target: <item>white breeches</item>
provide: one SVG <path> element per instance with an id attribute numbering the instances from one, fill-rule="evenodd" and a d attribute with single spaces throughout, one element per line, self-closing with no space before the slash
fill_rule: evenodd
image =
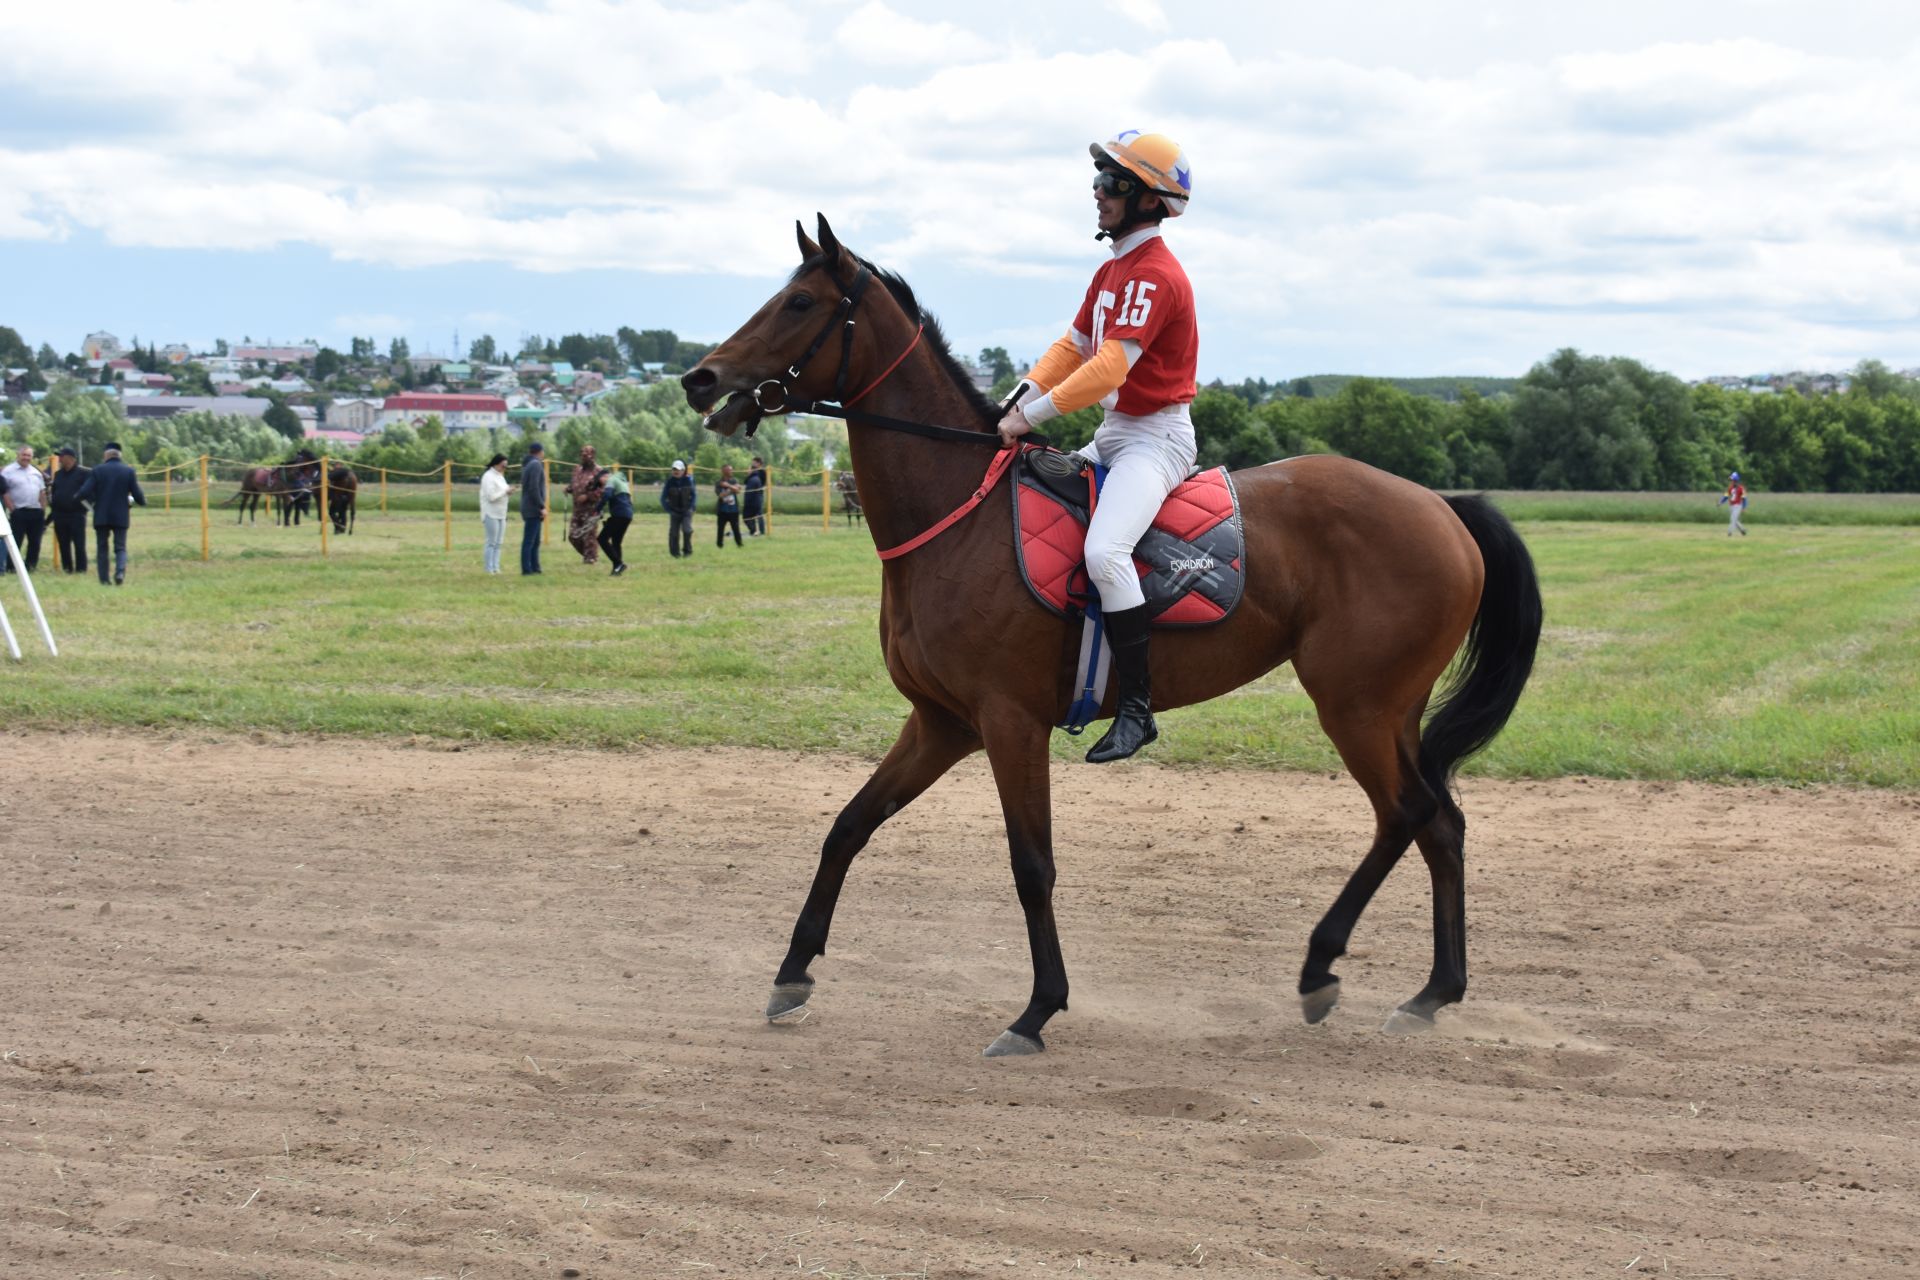
<path id="1" fill-rule="evenodd" d="M 1196 442 L 1186 404 L 1177 404 L 1148 416 L 1134 417 L 1109 411 L 1093 440 L 1081 453 L 1110 469 L 1084 542 L 1088 573 L 1100 597 L 1102 611 L 1111 613 L 1145 604 L 1133 558 L 1134 550 L 1169 494 L 1188 477 L 1196 456 Z"/>
<path id="2" fill-rule="evenodd" d="M 1729 521 L 1729 534 L 1742 527 L 1741 516 L 1745 503 L 1729 503 L 1730 514 Z"/>

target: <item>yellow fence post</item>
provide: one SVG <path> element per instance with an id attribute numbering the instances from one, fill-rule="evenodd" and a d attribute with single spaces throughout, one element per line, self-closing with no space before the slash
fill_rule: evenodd
<path id="1" fill-rule="evenodd" d="M 541 541 L 543 545 L 550 543 L 552 506 L 551 501 L 551 461 L 543 454 L 541 459 L 544 485 L 547 497 L 542 514 L 542 522 Z"/>
<path id="2" fill-rule="evenodd" d="M 171 512 L 172 466 L 168 466 L 163 473 L 165 490 L 165 502 L 164 509 Z"/>
<path id="3" fill-rule="evenodd" d="M 446 459 L 443 464 L 443 550 L 451 552 L 451 536 L 452 522 L 451 518 L 452 500 L 452 459 Z"/>
<path id="4" fill-rule="evenodd" d="M 831 469 L 823 468 L 821 475 L 822 520 L 822 532 L 829 531 L 830 527 L 830 481 Z"/>
<path id="5" fill-rule="evenodd" d="M 387 513 L 387 471 L 383 466 L 380 470 L 380 510 L 383 515 Z"/>
<path id="6" fill-rule="evenodd" d="M 320 536 L 323 558 L 329 557 L 329 535 L 331 522 L 329 482 L 329 459 L 323 455 L 321 460 L 320 485 L 320 507 L 319 516 L 321 520 Z"/>
<path id="7" fill-rule="evenodd" d="M 203 562 L 210 561 L 210 534 L 208 456 L 203 454 L 199 459 L 199 485 L 201 536 L 201 549 Z"/>

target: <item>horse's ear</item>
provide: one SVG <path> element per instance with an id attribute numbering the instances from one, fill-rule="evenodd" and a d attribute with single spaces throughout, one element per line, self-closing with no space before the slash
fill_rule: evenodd
<path id="1" fill-rule="evenodd" d="M 838 240 L 823 214 L 816 213 L 820 246 L 828 256 L 829 263 L 837 263 L 843 252 L 843 247 Z"/>
<path id="2" fill-rule="evenodd" d="M 808 237 L 800 220 L 796 219 L 796 235 L 803 262 L 822 254 L 821 246 Z"/>

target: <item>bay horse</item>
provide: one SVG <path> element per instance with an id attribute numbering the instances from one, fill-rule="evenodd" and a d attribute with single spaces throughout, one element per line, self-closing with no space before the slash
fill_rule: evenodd
<path id="1" fill-rule="evenodd" d="M 246 522 L 257 513 L 263 503 L 267 504 L 271 520 L 273 516 L 272 505 L 273 498 L 281 492 L 278 469 L 270 467 L 251 467 L 242 477 L 237 497 L 238 507 L 236 524 Z"/>
<path id="2" fill-rule="evenodd" d="M 832 915 L 851 863 L 878 827 L 970 753 L 985 749 L 1002 805 L 1018 897 L 1025 914 L 1034 978 L 1028 1006 L 985 1050 L 989 1058 L 1042 1052 L 1045 1023 L 1068 1004 L 1068 982 L 1055 922 L 1048 738 L 1073 698 L 1080 628 L 1042 609 L 1016 574 L 1011 485 L 981 480 L 1001 409 L 976 390 L 905 282 L 848 252 L 821 217 L 814 240 L 796 226 L 802 261 L 783 288 L 681 380 L 688 402 L 723 437 L 810 398 L 842 405 L 867 526 L 884 558 L 879 624 L 883 661 L 911 710 L 894 746 L 832 824 L 765 1013 L 770 1020 L 799 1019 L 813 991 L 810 963 L 825 951 Z M 1161 630 L 1152 643 L 1153 709 L 1195 704 L 1241 687 L 1288 660 L 1346 767 L 1371 802 L 1376 824 L 1370 849 L 1310 936 L 1298 986 L 1305 1021 L 1317 1024 L 1337 1005 L 1340 981 L 1333 971 L 1365 906 L 1411 843 L 1427 862 L 1433 894 L 1433 959 L 1428 982 L 1387 1019 L 1388 1032 L 1422 1031 L 1467 988 L 1463 816 L 1450 787 L 1457 765 L 1494 739 L 1513 711 L 1530 674 L 1543 614 L 1531 557 L 1509 522 L 1481 497 L 1447 497 L 1364 464 L 1333 456 L 1305 456 L 1233 473 L 1246 531 L 1245 596 L 1233 614 L 1206 629 Z M 978 508 L 908 554 L 886 557 L 973 503 Z M 1422 727 L 1437 682 L 1459 655 L 1453 678 Z M 926 424 L 950 424 L 951 440 L 912 433 Z"/>
<path id="3" fill-rule="evenodd" d="M 351 535 L 356 515 L 358 479 L 350 465 L 337 463 L 328 468 L 328 515 L 336 533 Z"/>

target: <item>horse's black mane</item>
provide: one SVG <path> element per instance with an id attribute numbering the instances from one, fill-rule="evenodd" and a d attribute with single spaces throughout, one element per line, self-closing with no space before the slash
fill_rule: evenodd
<path id="1" fill-rule="evenodd" d="M 992 425 L 1001 415 L 999 406 L 977 388 L 971 377 L 954 356 L 937 318 L 920 307 L 910 285 L 898 274 L 881 268 L 849 251 L 849 255 L 872 272 L 909 316 L 916 317 L 924 327 L 924 337 L 951 380 L 983 423 Z M 826 253 L 807 258 L 795 271 L 788 282 L 792 284 L 812 269 L 827 269 L 832 274 Z"/>

